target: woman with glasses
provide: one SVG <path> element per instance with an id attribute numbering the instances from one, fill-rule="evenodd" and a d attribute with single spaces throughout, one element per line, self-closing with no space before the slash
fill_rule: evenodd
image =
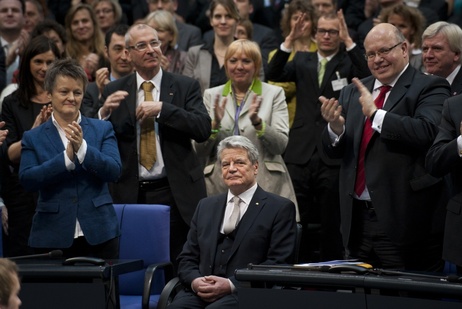
<path id="1" fill-rule="evenodd" d="M 117 0 L 95 0 L 92 5 L 99 24 L 99 26 L 103 33 L 106 33 L 109 29 L 117 24 L 121 21 L 122 17 L 122 10 L 120 5 Z"/>

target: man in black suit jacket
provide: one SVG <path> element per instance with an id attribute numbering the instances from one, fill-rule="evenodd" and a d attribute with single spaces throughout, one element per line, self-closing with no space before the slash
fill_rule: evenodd
<path id="1" fill-rule="evenodd" d="M 301 221 L 304 227 L 302 242 L 308 244 L 320 242 L 321 260 L 338 259 L 342 257 L 342 246 L 339 232 L 338 177 L 339 161 L 328 158 L 323 151 L 321 136 L 326 124 L 320 113 L 320 104 L 317 98 L 321 95 L 338 98 L 341 88 L 351 82 L 352 77 L 364 77 L 370 75 L 367 65 L 362 52 L 350 38 L 343 16 L 340 12 L 337 14 L 326 15 L 318 19 L 318 30 L 315 36 L 318 43 L 318 52 L 297 52 L 293 60 L 288 62 L 293 43 L 303 31 L 304 22 L 302 17 L 277 51 L 269 64 L 267 75 L 268 80 L 279 82 L 292 81 L 296 82 L 296 94 L 297 102 L 294 122 L 289 133 L 289 141 L 284 156 L 295 190 L 300 211 Z M 309 230 L 307 224 L 321 224 L 321 239 L 310 240 Z M 319 84 L 318 75 L 321 59 L 328 60 L 321 84 Z M 312 260 L 307 244 L 301 251 L 301 260 Z M 346 45 L 346 51 L 341 45 L 342 41 Z"/>
<path id="2" fill-rule="evenodd" d="M 462 93 L 462 72 L 461 68 L 462 58 L 462 44 L 460 39 L 462 36 L 462 29 L 457 25 L 441 21 L 432 24 L 425 29 L 422 36 L 422 60 L 427 73 L 439 76 L 447 79 L 451 86 L 451 95 L 456 95 Z"/>
<path id="3" fill-rule="evenodd" d="M 462 114 L 462 106 L 460 103 L 462 99 L 462 95 L 458 95 L 449 98 L 445 101 L 442 114 L 442 119 L 439 128 L 439 132 L 432 146 L 427 154 L 426 161 L 426 167 L 433 176 L 438 177 L 450 176 L 449 180 L 451 183 L 449 195 L 450 198 L 446 206 L 446 218 L 443 248 L 443 259 L 456 264 L 458 268 L 459 276 L 462 272 L 462 240 L 460 236 L 462 232 L 462 214 L 461 210 L 462 206 L 462 161 L 461 157 L 462 151 L 462 128 L 461 124 Z"/>
<path id="4" fill-rule="evenodd" d="M 118 24 L 105 33 L 105 54 L 110 64 L 110 68 L 102 67 L 96 71 L 96 81 L 88 84 L 81 107 L 81 111 L 84 116 L 92 118 L 98 117 L 97 113 L 98 113 L 100 106 L 100 97 L 105 86 L 110 82 L 116 80 L 133 72 L 133 67 L 130 61 L 128 61 L 127 53 L 125 53 L 125 35 L 128 29 L 128 26 L 124 24 Z"/>
<path id="5" fill-rule="evenodd" d="M 189 224 L 198 201 L 206 195 L 203 169 L 192 147 L 191 139 L 200 142 L 207 140 L 211 132 L 211 120 L 203 104 L 199 83 L 187 77 L 171 74 L 162 70 L 160 64 L 161 51 L 157 33 L 154 29 L 143 23 L 131 27 L 128 32 L 127 53 L 134 66 L 136 72 L 108 84 L 102 94 L 103 105 L 99 112 L 102 119 L 107 119 L 112 122 L 118 142 L 123 167 L 119 181 L 112 186 L 112 194 L 115 203 L 130 203 L 163 204 L 171 206 L 171 259 L 175 259 L 185 241 Z M 156 140 L 156 160 L 153 167 L 148 170 L 139 161 L 140 125 L 149 117 L 155 118 Z M 155 87 L 152 91 L 152 100 L 147 100 L 141 86 L 144 81 L 150 82 Z"/>
<path id="6" fill-rule="evenodd" d="M 434 226 L 440 224 L 433 219 L 444 190 L 442 181 L 429 175 L 425 169 L 424 162 L 426 153 L 436 136 L 441 115 L 443 101 L 449 96 L 449 84 L 443 78 L 422 74 L 409 65 L 409 46 L 401 32 L 391 24 L 381 23 L 373 28 L 366 37 L 365 44 L 366 55 L 372 76 L 362 80 L 354 79 L 353 84 L 342 89 L 339 100 L 321 97 L 321 112 L 329 124 L 323 135 L 323 143 L 330 156 L 341 159 L 340 182 L 341 226 L 344 246 L 348 249 L 348 257 L 360 259 L 377 267 L 416 270 L 438 270 L 442 267 L 441 254 L 441 231 L 435 231 Z M 383 108 L 377 106 L 374 100 L 381 91 L 382 84 L 392 87 L 386 96 Z M 371 138 L 366 147 L 362 147 L 365 155 L 360 157 L 363 129 L 367 124 L 370 128 Z M 364 166 L 365 186 L 356 186 L 355 182 L 364 178 L 359 171 Z"/>
<path id="7" fill-rule="evenodd" d="M 229 137 L 220 142 L 216 153 L 221 163 L 223 180 L 229 189 L 227 193 L 206 198 L 200 201 L 193 218 L 187 241 L 179 258 L 179 276 L 184 288 L 175 298 L 169 308 L 238 308 L 238 297 L 236 290 L 240 283 L 234 278 L 234 271 L 239 268 L 245 268 L 249 263 L 258 264 L 286 264 L 292 262 L 296 239 L 295 205 L 288 199 L 266 192 L 257 185 L 256 178 L 258 171 L 258 149 L 245 137 L 237 135 Z M 239 205 L 235 206 L 235 197 L 239 200 Z M 233 220 L 234 206 L 237 211 Z"/>

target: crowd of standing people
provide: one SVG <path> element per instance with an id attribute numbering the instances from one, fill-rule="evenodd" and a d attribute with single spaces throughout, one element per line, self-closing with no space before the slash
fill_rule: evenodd
<path id="1" fill-rule="evenodd" d="M 291 262 L 292 224 L 298 222 L 303 227 L 299 257 L 301 262 L 356 258 L 378 267 L 404 270 L 441 271 L 445 261 L 455 263 L 462 274 L 462 242 L 457 236 L 462 229 L 462 185 L 458 175 L 462 167 L 462 71 L 462 12 L 456 1 L 309 0 L 273 1 L 229 0 L 192 1 L 178 0 L 104 0 L 80 1 L 0 0 L 0 161 L 3 255 L 12 257 L 62 248 L 66 256 L 91 255 L 106 258 L 117 258 L 119 232 L 112 203 L 163 204 L 170 206 L 170 256 L 186 286 L 199 296 L 199 306 L 235 293 L 237 282 L 231 279 L 227 284 L 209 276 L 229 277 L 230 268 L 248 264 Z M 239 223 L 241 218 L 251 231 L 253 224 L 266 226 L 260 236 L 269 246 L 280 221 L 290 225 L 277 245 L 284 244 L 282 252 L 259 244 L 259 249 L 283 255 L 270 261 L 259 255 L 238 251 L 239 261 L 224 263 L 235 241 L 246 243 Z M 205 209 L 221 202 L 216 218 L 217 247 L 201 248 Z M 205 249 L 216 256 L 206 274 L 200 257 Z M 280 209 L 289 219 L 263 209 L 276 201 L 287 206 Z M 235 205 L 240 207 L 233 230 L 228 231 L 227 220 L 235 220 Z M 234 297 L 226 297 L 226 306 L 237 306 Z M 263 210 L 256 215 L 254 196 Z"/>

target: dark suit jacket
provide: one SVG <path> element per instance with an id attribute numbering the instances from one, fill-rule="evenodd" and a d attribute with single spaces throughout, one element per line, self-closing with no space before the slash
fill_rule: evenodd
<path id="1" fill-rule="evenodd" d="M 462 95 L 458 95 L 450 98 L 445 101 L 442 114 L 442 119 L 439 128 L 439 132 L 432 146 L 427 154 L 426 162 L 426 166 L 430 173 L 437 177 L 442 177 L 449 174 L 451 183 L 449 197 L 446 209 L 446 219 L 444 237 L 443 258 L 456 264 L 462 267 L 462 239 L 460 236 L 462 232 L 462 161 L 459 155 L 457 143 L 457 139 L 460 134 L 460 122 L 462 118 L 462 108 L 461 103 Z"/>
<path id="2" fill-rule="evenodd" d="M 101 103 L 99 99 L 99 90 L 97 86 L 96 82 L 93 82 L 89 83 L 86 89 L 82 103 L 80 109 L 81 113 L 85 116 L 91 118 L 96 118 L 99 110 L 100 109 L 102 105 L 99 103 Z"/>
<path id="3" fill-rule="evenodd" d="M 409 66 L 400 77 L 387 98 L 384 108 L 387 112 L 383 122 L 381 134 L 375 132 L 368 145 L 365 160 L 366 183 L 381 227 L 396 245 L 404 245 L 428 238 L 432 228 L 433 216 L 442 193 L 442 181 L 429 175 L 424 166 L 425 156 L 438 132 L 438 125 L 440 121 L 443 102 L 449 95 L 449 83 L 440 77 L 426 75 Z M 342 90 L 339 99 L 346 122 L 345 131 L 338 145 L 333 148 L 326 128 L 323 135 L 323 142 L 328 153 L 333 157 L 342 158 L 339 187 L 341 210 L 341 229 L 345 248 L 348 245 L 352 220 L 354 187 L 356 176 L 356 169 L 363 128 L 364 117 L 359 99 L 359 92 L 352 83 Z M 363 84 L 372 92 L 375 78 L 371 76 L 362 80 Z"/>
<path id="4" fill-rule="evenodd" d="M 185 51 L 187 52 L 190 47 L 198 45 L 203 44 L 202 38 L 202 34 L 200 28 L 186 23 L 180 22 L 176 20 L 175 22 L 178 29 L 178 38 L 177 42 L 179 50 Z"/>
<path id="5" fill-rule="evenodd" d="M 266 73 L 268 60 L 268 56 L 271 51 L 278 48 L 280 43 L 276 34 L 271 28 L 253 22 L 253 33 L 252 40 L 258 44 L 260 48 L 262 57 L 262 64 L 264 69 L 265 75 Z M 204 42 L 213 43 L 214 35 L 213 29 L 204 33 L 203 39 L 204 37 Z"/>
<path id="6" fill-rule="evenodd" d="M 156 120 L 158 124 L 160 143 L 168 179 L 175 201 L 184 220 L 189 224 L 197 204 L 200 199 L 206 196 L 206 190 L 203 169 L 192 146 L 191 139 L 200 142 L 206 141 L 211 133 L 211 120 L 204 106 L 198 82 L 188 77 L 173 74 L 163 71 L 160 94 L 160 99 L 163 103 L 160 115 Z M 137 93 L 136 84 L 136 72 L 110 83 L 105 88 L 102 95 L 102 102 L 112 93 L 118 90 L 126 90 L 129 94 L 120 104 L 119 108 L 113 111 L 109 119 L 112 123 L 117 136 L 119 149 L 123 165 L 122 173 L 119 181 L 112 186 L 112 192 L 115 203 L 137 203 L 139 186 L 138 171 L 138 163 L 135 110 Z"/>
<path id="7" fill-rule="evenodd" d="M 462 93 L 462 68 L 461 68 L 455 77 L 451 85 L 451 95 L 454 96 Z"/>
<path id="8" fill-rule="evenodd" d="M 240 283 L 234 279 L 234 271 L 239 268 L 246 268 L 248 263 L 259 264 L 286 264 L 292 262 L 295 245 L 296 234 L 295 207 L 291 200 L 269 193 L 258 187 L 244 215 L 238 225 L 233 246 L 232 245 L 230 256 L 226 264 L 226 275 L 237 287 Z M 181 253 L 178 258 L 179 264 L 179 276 L 185 287 L 190 288 L 192 281 L 200 276 L 213 275 L 212 271 L 214 267 L 215 256 L 220 229 L 222 223 L 227 202 L 227 193 L 206 198 L 200 201 L 193 218 L 187 240 Z"/>
<path id="9" fill-rule="evenodd" d="M 346 78 L 349 84 L 353 77 L 363 78 L 371 74 L 361 50 L 357 46 L 348 52 L 340 50 L 327 64 L 321 87 L 318 82 L 318 57 L 316 52 L 297 52 L 292 61 L 287 62 L 290 54 L 278 49 L 269 64 L 267 79 L 278 82 L 291 81 L 296 82 L 296 93 L 297 103 L 294 121 L 289 133 L 289 140 L 284 157 L 285 163 L 298 164 L 304 164 L 308 162 L 316 148 L 326 164 L 337 164 L 339 163 L 327 157 L 322 150 L 321 136 L 326 124 L 321 115 L 320 109 L 319 96 L 323 95 L 329 98 L 339 98 L 340 90 L 334 91 L 332 85 L 332 81 L 337 79 L 336 72 L 338 72 L 341 78 Z"/>
<path id="10" fill-rule="evenodd" d="M 87 145 L 87 150 L 84 161 L 81 165 L 78 159 L 73 160 L 76 166 L 74 171 L 68 171 L 65 166 L 64 153 L 65 149 L 58 132 L 51 119 L 38 127 L 24 133 L 22 140 L 22 149 L 19 175 L 21 183 L 26 190 L 39 191 L 39 198 L 28 244 L 32 247 L 55 248 L 66 248 L 72 246 L 77 218 L 89 244 L 96 245 L 119 236 L 119 226 L 107 183 L 117 179 L 121 170 L 121 163 L 115 135 L 110 123 L 99 120 L 82 117 L 81 126 Z"/>

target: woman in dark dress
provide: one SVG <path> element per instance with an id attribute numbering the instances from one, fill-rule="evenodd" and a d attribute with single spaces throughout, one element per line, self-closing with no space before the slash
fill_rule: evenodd
<path id="1" fill-rule="evenodd" d="M 55 44 L 45 36 L 40 35 L 31 40 L 25 50 L 20 62 L 18 89 L 3 100 L 1 117 L 6 123 L 5 127 L 8 131 L 6 142 L 7 153 L 2 163 L 3 172 L 2 197 L 6 206 L 7 216 L 3 215 L 4 227 L 7 226 L 7 235 L 4 241 L 5 256 L 12 256 L 25 255 L 33 252 L 28 245 L 29 234 L 36 203 L 36 194 L 32 192 L 26 192 L 19 183 L 18 176 L 21 148 L 21 140 L 24 132 L 38 126 L 48 120 L 51 114 L 50 99 L 47 92 L 43 89 L 45 74 L 48 67 L 53 61 L 61 57 L 61 53 Z"/>

